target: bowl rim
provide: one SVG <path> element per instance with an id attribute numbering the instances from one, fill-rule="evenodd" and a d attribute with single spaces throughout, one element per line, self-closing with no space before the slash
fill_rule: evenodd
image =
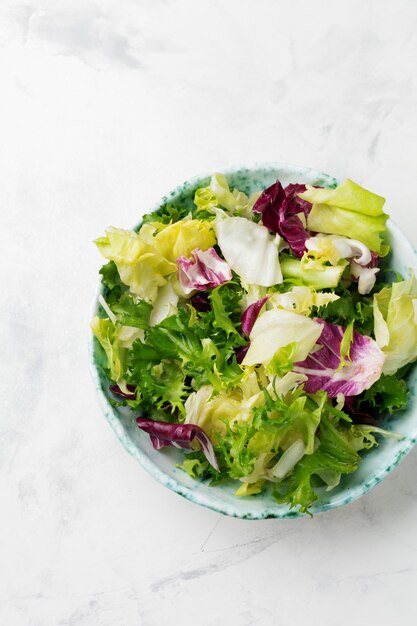
<path id="1" fill-rule="evenodd" d="M 230 504 L 209 496 L 198 489 L 193 489 L 182 484 L 164 472 L 139 448 L 128 441 L 118 414 L 110 404 L 105 394 L 95 358 L 95 336 L 90 332 L 89 345 L 89 353 L 90 371 L 95 384 L 96 391 L 101 409 L 107 421 L 122 445 L 140 464 L 152 477 L 166 487 L 194 503 L 227 516 L 243 519 L 255 520 L 268 519 L 294 519 L 306 517 L 307 514 L 294 509 L 283 509 L 281 504 L 271 502 L 271 506 L 266 506 L 261 510 L 243 512 Z M 317 503 L 311 507 L 311 513 L 316 515 L 354 502 L 371 490 L 387 476 L 413 448 L 417 442 L 417 436 L 404 438 L 404 444 L 394 460 L 372 475 L 372 477 L 347 490 L 330 502 L 321 504 Z M 220 170 L 225 176 L 236 173 L 241 170 L 292 168 L 304 172 L 340 182 L 337 178 L 313 168 L 280 162 L 271 162 L 267 161 L 231 166 Z M 174 197 L 184 191 L 186 187 L 192 187 L 211 176 L 212 173 L 193 176 L 164 195 L 161 200 L 150 207 L 146 212 L 153 212 L 159 208 L 167 201 L 168 197 Z M 417 259 L 417 251 L 390 216 L 387 222 L 388 231 L 393 231 L 408 244 L 410 250 Z M 90 319 L 97 313 L 98 297 L 103 291 L 103 285 L 99 283 L 90 311 Z M 140 226 L 141 220 L 133 228 Z"/>

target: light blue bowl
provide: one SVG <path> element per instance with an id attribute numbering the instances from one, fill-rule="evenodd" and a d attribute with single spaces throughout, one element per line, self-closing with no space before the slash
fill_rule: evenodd
<path id="1" fill-rule="evenodd" d="M 184 453 L 178 449 L 170 448 L 159 451 L 153 449 L 148 435 L 137 428 L 135 421 L 135 416 L 129 409 L 112 407 L 113 400 L 108 390 L 109 382 L 103 370 L 103 355 L 97 341 L 93 339 L 91 343 L 92 371 L 103 413 L 122 444 L 151 475 L 167 487 L 197 504 L 205 506 L 224 514 L 245 519 L 292 518 L 303 516 L 297 510 L 291 510 L 288 505 L 276 504 L 268 492 L 254 496 L 240 498 L 235 496 L 236 483 L 210 487 L 207 483 L 194 480 L 175 466 L 183 460 Z M 387 417 L 379 421 L 382 427 L 402 433 L 404 437 L 401 441 L 391 440 L 382 440 L 379 446 L 363 454 L 363 461 L 356 472 L 343 478 L 340 485 L 332 491 L 319 490 L 320 500 L 310 509 L 313 514 L 325 511 L 354 501 L 378 484 L 401 460 L 417 442 L 417 413 L 416 408 L 417 368 L 413 368 L 408 380 L 410 395 L 407 409 L 393 417 Z M 236 187 L 248 193 L 262 189 L 270 185 L 278 178 L 285 185 L 296 182 L 331 187 L 339 184 L 335 178 L 312 169 L 282 164 L 259 164 L 252 167 L 231 168 L 224 171 L 231 187 Z M 405 276 L 410 269 L 417 270 L 417 255 L 410 243 L 390 219 L 388 225 L 391 239 L 392 251 L 390 265 Z M 160 203 L 149 210 L 155 210 L 167 202 L 191 206 L 195 190 L 209 183 L 210 175 L 189 180 L 169 193 Z M 93 315 L 97 310 L 97 301 L 95 301 Z"/>

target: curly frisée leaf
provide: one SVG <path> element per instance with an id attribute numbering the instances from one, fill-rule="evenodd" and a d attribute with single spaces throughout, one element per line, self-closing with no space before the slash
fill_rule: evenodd
<path id="1" fill-rule="evenodd" d="M 367 405 L 375 409 L 391 414 L 405 408 L 407 402 L 408 390 L 406 381 L 394 375 L 385 375 L 383 374 L 379 380 L 367 390 L 359 402 L 359 407 L 363 404 Z"/>
<path id="2" fill-rule="evenodd" d="M 292 472 L 281 482 L 275 487 L 273 495 L 279 503 L 288 502 L 291 507 L 299 507 L 301 512 L 308 512 L 312 504 L 317 500 L 318 496 L 312 485 L 313 476 L 329 472 L 340 474 L 349 474 L 356 470 L 361 460 L 355 448 L 349 441 L 347 434 L 337 428 L 337 426 L 327 415 L 323 414 L 320 421 L 320 442 L 318 448 L 310 455 L 305 455 L 295 466 Z"/>

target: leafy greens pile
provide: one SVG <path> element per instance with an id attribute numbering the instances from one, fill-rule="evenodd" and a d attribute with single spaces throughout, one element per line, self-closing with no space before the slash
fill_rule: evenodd
<path id="1" fill-rule="evenodd" d="M 209 479 L 213 484 L 232 479 L 237 482 L 236 496 L 251 496 L 272 485 L 272 497 L 306 513 L 319 496 L 320 487 L 329 490 L 338 485 L 343 475 L 356 471 L 361 461 L 360 451 L 377 445 L 377 436 L 399 437 L 378 427 L 378 417 L 403 409 L 407 403 L 406 369 L 417 357 L 417 282 L 413 275 L 405 281 L 396 273 L 391 284 L 381 266 L 389 250 L 386 238 L 384 199 L 347 179 L 334 190 L 293 183 L 284 188 L 279 181 L 250 197 L 238 190 L 231 190 L 224 175 L 214 174 L 208 187 L 196 190 L 193 207 L 166 206 L 144 217 L 139 232 L 110 228 L 95 243 L 108 262 L 101 270 L 103 293 L 99 298 L 101 315 L 92 319 L 91 328 L 103 350 L 111 390 L 116 401 L 129 406 L 136 412 L 138 427 L 148 433 L 156 450 L 171 445 L 187 449 L 181 468 L 195 479 Z"/>

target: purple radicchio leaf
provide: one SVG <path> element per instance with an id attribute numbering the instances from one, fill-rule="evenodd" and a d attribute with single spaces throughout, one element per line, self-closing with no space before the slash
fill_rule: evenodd
<path id="1" fill-rule="evenodd" d="M 115 395 L 123 398 L 127 400 L 135 400 L 136 398 L 136 387 L 132 385 L 126 385 L 126 387 L 129 393 L 123 392 L 117 384 L 109 386 L 109 390 Z"/>
<path id="2" fill-rule="evenodd" d="M 193 307 L 199 312 L 207 312 L 211 310 L 211 306 L 207 294 L 203 293 L 197 293 L 191 297 L 190 301 Z"/>
<path id="3" fill-rule="evenodd" d="M 232 279 L 232 273 L 228 264 L 218 255 L 213 247 L 203 251 L 198 248 L 192 251 L 192 259 L 182 256 L 178 257 L 177 261 L 178 267 L 178 277 L 181 288 L 185 294 L 189 294 L 194 290 L 199 290 L 204 291 L 218 286 L 227 281 Z"/>
<path id="4" fill-rule="evenodd" d="M 210 439 L 201 427 L 193 424 L 185 424 L 171 423 L 160 421 L 155 421 L 148 418 L 138 417 L 136 420 L 138 426 L 143 430 L 149 434 L 153 447 L 158 450 L 166 446 L 173 446 L 185 449 L 192 449 L 192 442 L 196 439 L 200 444 L 203 453 L 210 464 L 219 472 L 219 467 L 212 443 Z"/>
<path id="5" fill-rule="evenodd" d="M 368 413 L 358 408 L 354 407 L 354 397 L 350 396 L 346 396 L 343 411 L 349 415 L 355 424 L 360 424 L 377 425 L 377 420 Z"/>
<path id="6" fill-rule="evenodd" d="M 284 189 L 278 179 L 275 183 L 263 191 L 253 207 L 253 211 L 262 214 L 262 221 L 263 225 L 273 232 L 277 233 L 287 241 L 291 250 L 295 256 L 301 257 L 306 249 L 305 242 L 309 238 L 309 234 L 300 218 L 298 214 L 303 213 L 307 216 L 311 208 L 312 204 L 298 197 L 298 194 L 303 192 L 307 188 L 302 184 L 290 184 Z"/>
<path id="7" fill-rule="evenodd" d="M 304 361 L 295 364 L 294 371 L 306 375 L 308 380 L 304 383 L 305 392 L 314 393 L 320 390 L 326 391 L 329 397 L 336 397 L 339 393 L 348 396 L 355 396 L 367 389 L 380 378 L 385 356 L 373 339 L 354 331 L 350 349 L 350 360 L 339 370 L 341 360 L 340 346 L 346 328 L 332 324 L 316 317 L 317 322 L 323 325 L 323 330 L 317 342 L 319 349 L 310 353 Z"/>
<path id="8" fill-rule="evenodd" d="M 235 353 L 236 355 L 236 360 L 238 364 L 241 364 L 249 349 L 250 345 L 250 343 L 247 344 L 247 345 L 237 348 Z"/>
<path id="9" fill-rule="evenodd" d="M 241 320 L 242 330 L 245 335 L 249 336 L 255 322 L 264 304 L 268 300 L 269 296 L 265 296 L 265 297 L 255 302 L 247 307 L 241 316 Z"/>

